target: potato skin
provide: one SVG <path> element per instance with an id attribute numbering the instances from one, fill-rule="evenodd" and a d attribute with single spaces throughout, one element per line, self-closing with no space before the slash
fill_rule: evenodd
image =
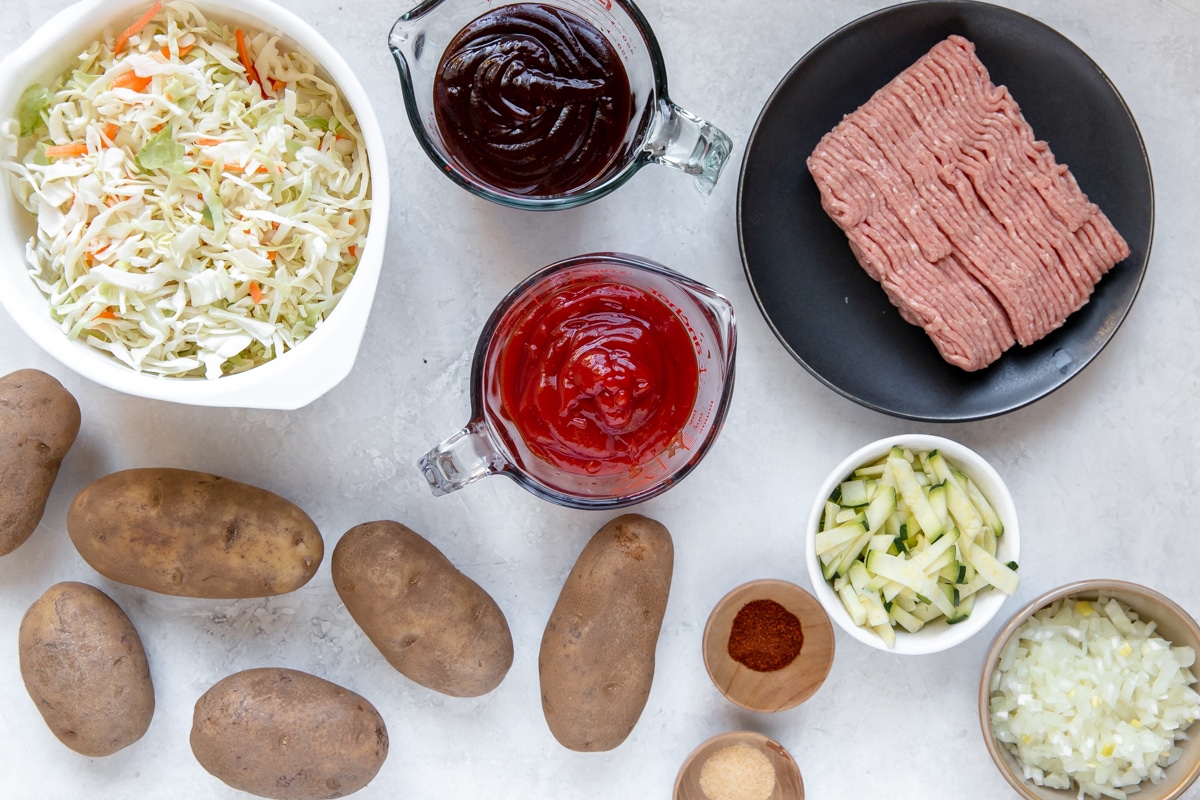
<path id="1" fill-rule="evenodd" d="M 25 613 L 19 628 L 19 656 L 21 676 L 32 699 L 55 736 L 71 749 L 90 758 L 110 755 L 140 739 L 149 727 L 156 703 L 148 660 L 136 629 L 117 603 L 97 588 L 79 582 L 63 582 L 50 587 Z"/>
<path id="2" fill-rule="evenodd" d="M 673 569 L 673 542 L 667 529 L 656 521 L 637 514 L 627 514 L 609 521 L 586 545 L 565 582 L 544 633 L 538 658 L 543 711 L 551 732 L 562 745 L 576 751 L 607 751 L 619 746 L 631 732 L 646 705 L 653 678 L 656 646 L 667 602 Z"/>
<path id="3" fill-rule="evenodd" d="M 388 736 L 384 721 L 373 705 L 358 694 L 311 674 L 284 668 L 262 668 L 243 671 L 224 678 L 202 695 L 196 703 L 190 737 L 191 748 L 201 766 L 231 787 L 264 797 L 282 800 L 313 800 L 342 797 L 365 787 L 379 771 L 388 753 Z"/>
<path id="4" fill-rule="evenodd" d="M 323 557 L 323 541 L 315 523 L 298 506 L 267 490 L 206 473 L 167 468 L 129 469 L 100 478 L 77 493 L 67 515 L 67 532 L 83 558 L 98 572 L 114 581 L 170 595 L 216 599 L 264 597 L 294 591 L 314 576 Z"/>
<path id="5" fill-rule="evenodd" d="M 39 370 L 25 368 L 0 378 L 0 556 L 10 553 L 26 541 L 36 528 L 44 513 L 46 504 L 61 464 L 79 432 L 81 421 L 80 407 L 74 397 L 53 377 Z"/>
<path id="6" fill-rule="evenodd" d="M 423 686 L 451 696 L 472 697 L 488 693 L 502 681 L 511 666 L 514 654 L 512 637 L 505 615 L 488 593 L 458 569 L 434 545 L 401 523 L 375 520 L 350 529 L 337 543 L 331 559 L 333 583 L 347 610 L 395 670 Z"/>

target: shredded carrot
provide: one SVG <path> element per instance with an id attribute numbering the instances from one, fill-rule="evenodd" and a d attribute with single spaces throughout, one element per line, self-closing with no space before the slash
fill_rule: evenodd
<path id="1" fill-rule="evenodd" d="M 96 319 L 100 319 L 115 320 L 118 318 L 114 311 L 110 308 L 106 308 L 105 310 L 96 315 Z"/>
<path id="2" fill-rule="evenodd" d="M 109 123 L 105 125 L 103 132 L 104 136 L 110 141 L 115 141 L 116 136 L 120 133 L 120 126 L 116 123 Z"/>
<path id="3" fill-rule="evenodd" d="M 357 257 L 357 249 L 356 245 L 352 244 L 347 247 L 348 252 L 351 257 Z"/>
<path id="4" fill-rule="evenodd" d="M 249 282 L 248 290 L 254 304 L 260 304 L 263 300 L 264 296 L 257 282 L 253 280 Z"/>
<path id="5" fill-rule="evenodd" d="M 93 253 L 90 251 L 85 251 L 84 257 L 86 264 L 90 267 L 94 264 L 95 260 Z"/>
<path id="6" fill-rule="evenodd" d="M 267 259 L 272 261 L 276 259 L 278 255 L 277 251 L 273 250 L 269 250 L 271 251 L 267 251 L 266 255 Z"/>
<path id="7" fill-rule="evenodd" d="M 248 172 L 251 174 L 260 174 L 268 172 L 268 168 L 261 164 L 257 164 L 254 169 L 248 169 L 246 164 L 230 163 L 223 164 L 223 171 L 236 174 L 240 173 L 244 174 Z M 212 159 L 205 159 L 201 162 L 206 166 L 213 166 L 216 162 Z"/>
<path id="8" fill-rule="evenodd" d="M 45 154 L 47 158 L 63 158 L 76 157 L 86 155 L 88 151 L 86 143 L 81 142 L 64 145 L 54 145 L 46 147 Z"/>
<path id="9" fill-rule="evenodd" d="M 178 54 L 181 59 L 185 57 L 195 46 L 193 43 L 188 45 L 180 46 L 178 49 Z M 165 45 L 161 48 L 160 52 L 164 59 L 170 59 L 170 50 L 169 45 Z"/>
<path id="10" fill-rule="evenodd" d="M 143 77 L 138 75 L 133 70 L 129 70 L 113 79 L 109 85 L 109 89 L 126 88 L 136 92 L 142 92 L 149 86 L 152 81 L 152 77 Z"/>
<path id="11" fill-rule="evenodd" d="M 282 80 L 271 78 L 270 82 L 274 91 L 277 93 L 284 89 L 286 86 L 286 82 Z"/>
<path id="12" fill-rule="evenodd" d="M 205 146 L 216 146 L 222 144 L 222 140 L 210 137 L 199 137 L 195 140 L 198 145 Z"/>
<path id="13" fill-rule="evenodd" d="M 236 41 L 239 58 L 247 74 L 248 81 L 259 84 L 260 92 L 265 98 L 265 89 L 249 55 L 245 40 L 244 32 L 239 27 L 235 32 Z"/>
<path id="14" fill-rule="evenodd" d="M 145 14 L 119 35 L 114 45 L 114 55 L 120 54 L 124 48 L 129 38 L 136 34 L 151 21 L 156 14 L 161 10 L 162 6 L 161 0 L 156 0 Z"/>

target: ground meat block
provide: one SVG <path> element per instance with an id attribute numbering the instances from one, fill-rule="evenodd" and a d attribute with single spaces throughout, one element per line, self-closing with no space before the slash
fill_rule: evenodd
<path id="1" fill-rule="evenodd" d="M 1062 325 L 1069 315 L 1087 303 L 1099 278 L 1130 253 L 1127 245 L 1100 209 L 1083 194 L 1066 165 L 1058 164 L 1046 143 L 1038 140 L 1005 87 L 995 87 L 968 39 L 951 35 L 885 86 L 823 138 L 807 161 L 821 194 L 823 207 L 846 234 L 856 258 L 886 292 L 905 320 L 923 327 L 946 360 L 968 371 L 984 368 L 1015 342 L 1028 346 Z"/>

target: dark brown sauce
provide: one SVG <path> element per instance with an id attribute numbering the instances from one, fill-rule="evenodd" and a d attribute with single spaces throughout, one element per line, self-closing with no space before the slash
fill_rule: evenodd
<path id="1" fill-rule="evenodd" d="M 434 106 L 437 123 L 452 160 L 473 178 L 501 191 L 524 196 L 557 196 L 580 188 L 604 173 L 622 148 L 631 117 L 632 101 L 628 78 L 618 54 L 602 33 L 589 22 L 566 10 L 535 3 L 519 3 L 490 10 L 467 25 L 445 49 L 434 85 Z"/>

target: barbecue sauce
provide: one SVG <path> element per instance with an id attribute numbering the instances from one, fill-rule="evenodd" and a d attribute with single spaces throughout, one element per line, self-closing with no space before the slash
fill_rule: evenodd
<path id="1" fill-rule="evenodd" d="M 605 173 L 621 153 L 632 114 L 632 100 L 628 77 L 617 51 L 595 26 L 572 12 L 536 3 L 520 3 L 492 9 L 465 26 L 445 49 L 434 84 L 434 115 L 452 161 L 468 175 L 496 190 L 522 196 L 559 196 L 584 186 Z"/>

